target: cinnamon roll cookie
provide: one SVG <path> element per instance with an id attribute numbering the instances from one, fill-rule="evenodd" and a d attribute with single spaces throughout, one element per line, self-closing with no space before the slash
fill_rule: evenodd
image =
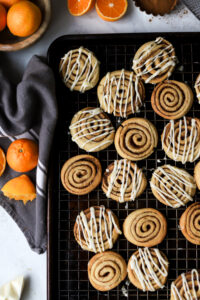
<path id="1" fill-rule="evenodd" d="M 71 91 L 75 90 L 77 91 L 84 92 L 93 88 L 97 83 L 99 79 L 99 63 L 97 59 L 92 52 L 85 48 L 81 47 L 78 49 L 71 50 L 62 57 L 60 62 L 59 69 L 62 79 L 65 84 Z"/>
<path id="2" fill-rule="evenodd" d="M 197 77 L 195 84 L 195 89 L 197 98 L 200 104 L 200 73 Z"/>
<path id="3" fill-rule="evenodd" d="M 154 151 L 157 146 L 158 140 L 158 136 L 157 131 L 155 127 L 151 122 L 146 119 L 142 118 L 132 118 L 123 122 L 117 130 L 115 137 L 115 146 L 117 151 L 120 156 L 126 159 L 133 161 L 137 161 L 142 160 L 150 156 Z"/>
<path id="4" fill-rule="evenodd" d="M 93 287 L 98 290 L 101 291 L 108 291 L 116 287 L 126 278 L 127 272 L 127 266 L 125 261 L 122 256 L 117 253 L 111 251 L 107 251 L 103 253 L 99 253 L 93 256 L 90 260 L 88 264 L 88 274 L 89 280 Z"/>
<path id="5" fill-rule="evenodd" d="M 171 120 L 165 127 L 161 137 L 162 143 L 162 149 L 164 150 L 168 157 L 176 161 L 180 161 L 184 164 L 187 162 L 193 162 L 200 157 L 200 120 L 196 118 L 183 117 L 183 119 L 175 121 Z"/>
<path id="6" fill-rule="evenodd" d="M 200 191 L 200 161 L 195 165 L 194 172 L 194 177 L 198 188 Z"/>
<path id="7" fill-rule="evenodd" d="M 168 264 L 169 266 L 168 260 L 164 253 L 155 248 L 139 248 L 136 252 L 135 251 L 129 260 L 128 265 L 128 277 L 132 284 L 144 292 L 148 291 L 152 292 L 164 287 L 167 280 L 168 272 Z"/>
<path id="8" fill-rule="evenodd" d="M 138 112 L 140 108 L 143 103 L 145 96 L 145 91 L 144 86 L 142 82 L 133 72 L 127 71 L 123 69 L 123 70 L 116 71 L 107 73 L 100 82 L 97 90 L 99 102 L 102 109 L 106 112 L 111 113 L 115 116 L 127 117 L 129 115 Z"/>
<path id="9" fill-rule="evenodd" d="M 134 57 L 133 62 L 133 69 L 137 76 L 141 78 L 146 83 L 156 84 L 163 81 L 169 77 L 170 77 L 175 67 L 177 60 L 175 53 L 175 49 L 171 43 L 159 36 L 155 41 L 151 41 L 146 43 L 139 48 Z"/>
<path id="10" fill-rule="evenodd" d="M 73 194 L 80 195 L 84 195 L 89 193 L 93 190 L 100 184 L 102 175 L 102 170 L 101 165 L 98 159 L 90 155 L 78 155 L 73 157 L 66 161 L 62 168 L 61 173 L 61 180 L 64 187 L 67 191 Z"/>
<path id="11" fill-rule="evenodd" d="M 115 214 L 109 209 L 107 209 L 103 206 L 95 206 L 87 209 L 83 211 L 77 216 L 76 221 L 74 227 L 74 235 L 76 240 L 83 250 L 86 250 L 97 253 L 98 252 L 102 252 L 108 249 L 111 249 L 121 233 L 118 220 Z"/>
<path id="12" fill-rule="evenodd" d="M 188 241 L 196 245 L 200 245 L 200 202 L 196 202 L 192 204 L 185 210 L 180 219 L 180 228 L 183 234 Z"/>
<path id="13" fill-rule="evenodd" d="M 151 99 L 151 101 L 152 107 L 157 114 L 166 119 L 178 119 L 182 117 L 187 114 L 187 113 L 190 109 L 193 103 L 193 95 L 192 91 L 190 87 L 184 83 L 178 81 L 172 80 L 167 80 L 163 82 L 162 82 L 155 87 L 152 94 Z"/>
<path id="14" fill-rule="evenodd" d="M 116 160 L 108 166 L 103 176 L 102 184 L 102 188 L 108 198 L 110 198 L 120 203 L 130 201 L 134 201 L 136 197 L 140 196 L 143 192 L 147 186 L 147 182 L 146 178 L 141 169 L 138 168 L 136 164 L 130 161 L 125 159 Z"/>
<path id="15" fill-rule="evenodd" d="M 183 273 L 180 275 L 178 277 L 171 285 L 171 296 L 170 300 L 188 300 L 186 299 L 196 300 L 200 299 L 200 271 L 195 269 L 192 270 L 186 273 Z"/>
<path id="16" fill-rule="evenodd" d="M 96 152 L 105 149 L 113 143 L 115 132 L 115 130 L 106 114 L 99 108 L 86 107 L 75 114 L 72 119 L 71 124 L 69 128 L 72 136 L 72 141 L 76 142 L 78 146 L 86 151 L 91 152 Z"/>
<path id="17" fill-rule="evenodd" d="M 150 184 L 153 193 L 156 198 L 162 203 L 166 205 L 171 207 L 176 208 L 183 206 L 190 201 L 192 201 L 196 191 L 196 185 L 193 177 L 188 172 L 183 169 L 178 168 L 170 165 L 164 165 L 157 168 L 154 172 L 151 179 Z"/>
<path id="18" fill-rule="evenodd" d="M 147 247 L 151 247 L 157 245 L 161 243 L 165 237 L 167 232 L 167 224 L 166 219 L 158 210 L 151 208 L 145 208 L 143 209 L 138 209 L 129 214 L 125 220 L 123 224 L 123 231 L 126 238 L 129 242 L 138 246 Z"/>

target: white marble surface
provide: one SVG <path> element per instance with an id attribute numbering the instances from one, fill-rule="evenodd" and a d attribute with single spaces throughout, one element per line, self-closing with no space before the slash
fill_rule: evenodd
<path id="1" fill-rule="evenodd" d="M 15 81 L 19 80 L 28 61 L 33 54 L 45 55 L 50 44 L 56 37 L 66 34 L 95 33 L 109 33 L 132 32 L 153 32 L 158 31 L 162 32 L 173 31 L 200 31 L 200 22 L 187 10 L 183 4 L 179 4 L 177 8 L 172 14 L 162 17 L 153 17 L 140 12 L 134 5 L 132 0 L 129 0 L 129 7 L 127 15 L 120 21 L 113 23 L 109 23 L 105 22 L 98 17 L 94 9 L 84 16 L 76 18 L 69 15 L 66 6 L 66 0 L 52 0 L 52 20 L 48 30 L 42 38 L 34 45 L 28 48 L 15 53 L 0 53 L 0 63 L 9 75 L 11 79 Z M 37 255 L 30 250 L 24 237 L 16 225 L 4 211 L 0 207 L 0 239 L 1 243 L 0 250 L 0 285 L 20 274 L 25 274 L 27 281 L 25 291 L 23 296 L 23 300 L 46 300 L 46 255 Z"/>

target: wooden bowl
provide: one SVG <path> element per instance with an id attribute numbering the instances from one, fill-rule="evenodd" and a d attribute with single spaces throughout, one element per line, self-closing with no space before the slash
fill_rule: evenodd
<path id="1" fill-rule="evenodd" d="M 50 20 L 51 14 L 51 7 L 50 0 L 34 0 L 34 4 L 38 5 L 41 10 L 42 14 L 42 20 L 41 24 L 39 28 L 35 33 L 28 37 L 23 38 L 12 35 L 7 28 L 4 31 L 0 32 L 0 51 L 14 51 L 19 50 L 31 45 L 32 44 L 42 36 L 42 35 L 46 30 L 48 26 Z"/>

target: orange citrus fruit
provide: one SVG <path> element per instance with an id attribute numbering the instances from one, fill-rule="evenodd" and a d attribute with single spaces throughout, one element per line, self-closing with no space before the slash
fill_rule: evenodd
<path id="1" fill-rule="evenodd" d="M 97 0 L 96 3 L 96 10 L 98 14 L 103 20 L 108 21 L 112 21 L 110 22 L 116 21 L 123 17 L 127 10 L 128 4 L 127 0 Z"/>
<path id="2" fill-rule="evenodd" d="M 4 152 L 2 148 L 0 148 L 0 176 L 3 174 L 6 166 L 6 158 Z"/>
<path id="3" fill-rule="evenodd" d="M 14 4 L 22 0 L 0 0 L 0 4 L 4 5 L 7 9 L 8 8 L 12 6 Z"/>
<path id="4" fill-rule="evenodd" d="M 40 8 L 33 3 L 29 1 L 20 1 L 10 7 L 8 11 L 7 18 L 7 25 L 10 31 L 13 35 L 21 37 L 25 37 L 29 36 L 35 32 L 39 27 L 40 26 L 42 17 Z"/>
<path id="5" fill-rule="evenodd" d="M 7 14 L 5 7 L 1 4 L 0 5 L 0 31 L 3 31 L 4 30 L 6 26 L 6 22 Z"/>
<path id="6" fill-rule="evenodd" d="M 36 190 L 34 185 L 30 179 L 27 175 L 23 174 L 23 175 L 14 178 L 10 180 L 2 187 L 1 191 L 3 192 L 4 196 L 8 197 L 10 199 L 18 200 L 22 200 L 26 205 L 27 201 L 31 201 L 35 199 L 36 197 Z"/>
<path id="7" fill-rule="evenodd" d="M 11 143 L 7 151 L 7 162 L 10 167 L 17 172 L 27 172 L 33 169 L 37 166 L 38 160 L 38 146 L 36 142 L 32 140 L 26 139 L 18 139 Z"/>
<path id="8" fill-rule="evenodd" d="M 70 13 L 74 16 L 80 16 L 86 13 L 94 7 L 95 1 L 96 0 L 68 0 L 68 9 Z"/>

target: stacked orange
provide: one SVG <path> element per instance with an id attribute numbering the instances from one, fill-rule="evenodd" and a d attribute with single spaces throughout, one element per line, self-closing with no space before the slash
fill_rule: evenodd
<path id="1" fill-rule="evenodd" d="M 68 8 L 70 13 L 75 16 L 80 16 L 86 13 L 91 10 L 94 6 L 95 5 L 97 13 L 103 20 L 112 22 L 120 19 L 123 17 L 127 10 L 128 4 L 127 0 L 96 0 L 96 4 L 94 0 L 68 0 Z"/>
<path id="2" fill-rule="evenodd" d="M 37 166 L 38 160 L 39 151 L 38 146 L 36 142 L 28 139 L 18 139 L 10 144 L 8 148 L 6 158 L 4 153 L 0 147 L 0 175 L 2 175 L 5 168 L 6 163 L 6 159 L 8 164 L 14 171 L 19 172 L 27 172 L 33 170 Z M 30 179 L 27 175 L 24 174 L 14 178 L 6 182 L 6 183 L 1 190 L 5 196 L 11 199 L 18 200 L 22 200 L 25 204 L 29 201 L 35 200 L 36 196 L 36 189 L 34 185 Z"/>
<path id="3" fill-rule="evenodd" d="M 4 30 L 7 24 L 7 26 L 12 34 L 16 36 L 22 37 L 26 37 L 32 35 L 39 27 L 41 23 L 42 16 L 40 8 L 36 5 L 30 1 L 22 0 L 0 0 L 0 31 Z M 8 9 L 8 12 L 5 10 Z"/>

